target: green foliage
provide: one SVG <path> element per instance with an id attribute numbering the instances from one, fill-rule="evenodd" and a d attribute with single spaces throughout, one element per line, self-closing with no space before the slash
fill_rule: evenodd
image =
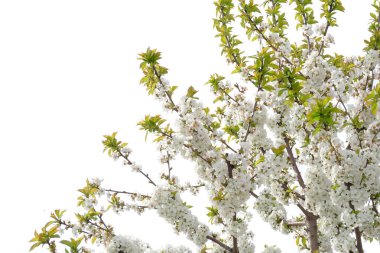
<path id="1" fill-rule="evenodd" d="M 215 207 L 211 206 L 212 207 L 205 207 L 210 211 L 207 214 L 207 216 L 209 217 L 209 221 L 212 225 L 213 223 L 215 218 L 217 218 L 219 214 L 218 209 L 219 208 Z"/>
<path id="2" fill-rule="evenodd" d="M 302 249 L 308 249 L 307 242 L 307 240 L 305 236 L 297 236 L 296 239 L 296 245 Z"/>
<path id="3" fill-rule="evenodd" d="M 161 53 L 156 50 L 157 49 L 152 49 L 148 48 L 146 52 L 138 55 L 141 57 L 137 58 L 142 61 L 140 64 L 140 68 L 143 72 L 144 73 L 144 77 L 140 80 L 140 83 L 144 85 L 147 89 L 147 90 L 150 95 L 154 93 L 156 86 L 158 82 L 161 82 L 160 77 L 168 73 L 168 69 L 160 65 L 158 61 L 161 59 Z M 173 89 L 172 92 L 174 91 Z"/>
<path id="4" fill-rule="evenodd" d="M 95 194 L 99 192 L 99 190 L 98 186 L 95 185 L 90 183 L 90 182 L 87 178 L 86 180 L 86 186 L 78 190 L 82 195 L 78 197 L 78 206 L 84 206 L 86 199 L 93 198 L 95 199 Z"/>
<path id="5" fill-rule="evenodd" d="M 266 8 L 265 10 L 267 14 L 270 27 L 270 30 L 275 33 L 279 34 L 280 37 L 285 38 L 285 32 L 289 25 L 286 19 L 285 14 L 286 13 L 281 12 L 282 6 L 282 4 L 287 2 L 287 0 L 267 0 L 263 2 L 263 4 Z"/>
<path id="6" fill-rule="evenodd" d="M 77 213 L 75 215 L 78 220 L 80 224 L 84 224 L 88 223 L 92 221 L 95 221 L 99 219 L 99 215 L 101 215 L 101 213 L 96 211 L 94 208 L 90 208 L 88 211 L 83 214 Z"/>
<path id="7" fill-rule="evenodd" d="M 296 6 L 294 10 L 296 11 L 295 18 L 298 22 L 296 26 L 296 28 L 302 27 L 304 25 L 309 25 L 317 23 L 314 16 L 314 12 L 312 6 L 312 0 L 290 0 L 289 3 L 291 4 L 295 2 Z"/>
<path id="8" fill-rule="evenodd" d="M 364 122 L 360 120 L 360 119 L 359 115 L 357 115 L 351 119 L 352 120 L 348 122 L 343 125 L 343 127 L 345 127 L 349 125 L 353 126 L 356 130 L 360 130 L 359 131 L 363 129 Z"/>
<path id="9" fill-rule="evenodd" d="M 238 47 L 242 42 L 238 39 L 236 35 L 231 32 L 233 28 L 231 24 L 235 19 L 235 18 L 231 11 L 234 5 L 232 0 L 219 0 L 214 3 L 216 7 L 216 13 L 217 17 L 214 21 L 214 27 L 217 31 L 216 37 L 219 37 L 221 42 L 220 46 L 222 49 L 222 54 L 226 56 L 228 62 L 236 64 L 236 71 L 241 71 L 241 68 L 246 65 L 246 59 Z"/>
<path id="10" fill-rule="evenodd" d="M 140 81 L 140 84 L 143 84 L 146 88 L 150 96 L 155 93 L 158 84 L 162 85 L 158 93 L 163 93 L 167 96 L 168 102 L 166 108 L 176 111 L 178 110 L 174 103 L 172 97 L 174 92 L 179 86 L 171 86 L 164 81 L 162 77 L 168 73 L 168 68 L 164 67 L 159 64 L 159 60 L 161 59 L 161 53 L 156 50 L 157 49 L 152 49 L 148 48 L 146 52 L 138 55 L 141 56 L 137 59 L 141 60 L 140 67 L 144 74 Z"/>
<path id="11" fill-rule="evenodd" d="M 250 40 L 254 41 L 258 39 L 256 32 L 259 30 L 258 27 L 263 21 L 263 16 L 257 14 L 261 14 L 258 4 L 254 4 L 254 0 L 250 0 L 248 3 L 244 0 L 239 0 L 239 12 L 240 14 L 238 15 L 241 20 L 241 26 L 245 29 L 246 33 L 246 34 Z M 261 30 L 262 33 L 265 30 Z"/>
<path id="12" fill-rule="evenodd" d="M 281 145 L 281 146 L 277 148 L 273 147 L 271 149 L 276 156 L 281 156 L 283 154 L 286 147 L 285 145 Z"/>
<path id="13" fill-rule="evenodd" d="M 151 115 L 146 115 L 144 119 L 136 124 L 140 126 L 140 130 L 144 130 L 146 131 L 145 140 L 146 141 L 148 133 L 156 133 L 157 137 L 154 141 L 154 142 L 158 142 L 162 140 L 166 137 L 170 137 L 173 133 L 173 130 L 171 129 L 169 124 L 164 128 L 163 129 L 162 124 L 167 121 L 159 116 L 161 115 L 149 116 Z"/>
<path id="14" fill-rule="evenodd" d="M 371 19 L 369 28 L 368 29 L 371 34 L 371 36 L 369 40 L 365 40 L 366 45 L 365 50 L 372 50 L 370 49 L 376 50 L 380 49 L 380 1 L 378 0 L 374 0 L 372 5 L 375 11 L 376 12 L 370 13 L 370 15 Z"/>
<path id="15" fill-rule="evenodd" d="M 267 83 L 272 80 L 274 76 L 276 76 L 274 69 L 277 69 L 278 67 L 275 63 L 276 57 L 274 56 L 274 52 L 269 49 L 268 47 L 264 47 L 261 51 L 259 51 L 256 55 L 252 57 L 255 61 L 253 65 L 248 68 L 252 70 L 253 74 L 250 80 L 254 85 L 260 89 L 265 87 L 266 90 L 271 89 L 269 85 Z"/>
<path id="16" fill-rule="evenodd" d="M 72 225 L 62 220 L 63 216 L 65 212 L 57 209 L 51 215 L 52 220 L 47 223 L 41 230 L 41 234 L 36 231 L 35 230 L 34 237 L 29 241 L 34 243 L 33 244 L 30 249 L 30 252 L 39 246 L 47 245 L 50 252 L 55 253 L 57 252 L 56 243 L 55 239 L 60 238 L 59 229 L 62 229 L 62 226 L 66 226 L 66 231 L 68 228 L 72 228 Z M 90 253 L 87 249 L 80 247 L 82 240 L 86 237 L 82 236 L 78 238 L 70 238 L 70 240 L 61 240 L 60 243 L 68 247 L 68 249 L 65 249 L 65 253 Z"/>
<path id="17" fill-rule="evenodd" d="M 115 132 L 110 135 L 105 135 L 102 137 L 106 138 L 102 141 L 104 148 L 103 152 L 104 152 L 108 151 L 108 155 L 112 157 L 112 153 L 120 153 L 120 149 L 127 146 L 127 144 L 117 140 L 116 136 L 117 134 L 117 132 Z"/>
<path id="18" fill-rule="evenodd" d="M 352 71 L 355 66 L 355 64 L 351 61 L 347 61 L 347 59 L 342 55 L 335 53 L 334 56 L 328 55 L 326 55 L 326 57 L 329 63 L 330 63 L 334 66 L 340 69 L 344 74 L 348 74 Z"/>
<path id="19" fill-rule="evenodd" d="M 152 51 L 149 47 L 145 53 L 142 53 L 138 55 L 141 56 L 137 59 L 144 61 L 140 64 L 140 67 L 145 67 L 147 64 L 154 65 L 158 63 L 158 60 L 162 59 L 161 58 L 161 53 L 156 50 L 158 49 L 152 49 Z"/>
<path id="20" fill-rule="evenodd" d="M 239 137 L 239 133 L 240 127 L 237 125 L 229 125 L 231 126 L 226 126 L 222 129 L 229 135 L 228 140 L 233 139 L 237 139 Z"/>
<path id="21" fill-rule="evenodd" d="M 50 216 L 53 220 L 50 221 L 46 223 L 45 227 L 47 227 L 53 224 L 60 224 L 64 213 L 65 213 L 65 210 L 61 210 L 57 209 L 53 212 L 52 212 Z"/>
<path id="22" fill-rule="evenodd" d="M 177 86 L 171 86 L 168 92 L 168 95 L 171 97 L 176 89 L 179 87 Z"/>
<path id="23" fill-rule="evenodd" d="M 141 121 L 137 124 L 142 127 L 141 128 L 141 129 L 152 133 L 152 132 L 156 132 L 161 130 L 160 126 L 167 120 L 161 118 L 161 116 L 159 115 L 152 116 L 148 115 L 146 115 L 144 120 Z"/>
<path id="24" fill-rule="evenodd" d="M 197 99 L 199 98 L 195 97 L 196 93 L 198 93 L 198 91 L 193 88 L 195 87 L 191 86 L 190 86 L 187 91 L 186 97 L 188 98 Z"/>
<path id="25" fill-rule="evenodd" d="M 336 191 L 340 186 L 338 183 L 336 183 L 332 185 L 331 188 L 332 190 Z"/>
<path id="26" fill-rule="evenodd" d="M 305 79 L 300 75 L 299 74 L 297 69 L 291 69 L 287 67 L 284 67 L 282 71 L 278 74 L 279 90 L 279 91 L 278 95 L 282 95 L 285 92 L 287 92 L 287 99 L 286 103 L 290 106 L 295 102 L 300 103 L 298 104 L 303 104 L 312 96 L 309 94 L 305 94 L 301 93 L 301 91 L 303 87 L 302 82 Z"/>
<path id="27" fill-rule="evenodd" d="M 217 95 L 213 102 L 214 103 L 218 102 L 219 101 L 224 101 L 231 100 L 235 102 L 236 103 L 238 103 L 238 101 L 229 94 L 232 92 L 233 88 L 228 86 L 224 86 L 222 82 L 225 78 L 224 77 L 217 74 L 212 74 L 214 75 L 211 75 L 206 85 L 210 85 L 214 94 Z"/>
<path id="28" fill-rule="evenodd" d="M 54 240 L 52 239 L 58 238 L 60 237 L 58 233 L 60 225 L 59 224 L 55 224 L 55 222 L 49 222 L 43 227 L 42 227 L 41 231 L 39 234 L 36 230 L 34 233 L 34 237 L 29 241 L 33 243 L 30 249 L 30 251 L 31 251 L 40 246 L 48 245 L 50 253 L 55 253 L 56 251 L 56 245 Z M 56 210 L 55 215 L 59 216 L 63 214 Z"/>
<path id="29" fill-rule="evenodd" d="M 217 74 L 212 74 L 214 75 L 211 75 L 207 83 L 205 84 L 209 84 L 212 88 L 214 93 L 217 93 L 220 89 L 220 83 L 226 78 Z"/>
<path id="30" fill-rule="evenodd" d="M 260 156 L 254 163 L 254 166 L 256 166 L 261 163 L 265 161 L 265 156 L 261 155 Z"/>
<path id="31" fill-rule="evenodd" d="M 378 110 L 378 106 L 380 102 L 380 85 L 378 85 L 366 96 L 365 101 L 370 108 L 372 113 L 372 114 L 376 115 L 376 114 Z"/>
<path id="32" fill-rule="evenodd" d="M 69 253 L 78 253 L 83 252 L 80 247 L 79 247 L 83 239 L 83 237 L 81 237 L 77 239 L 71 238 L 69 242 L 69 240 L 63 240 L 60 242 L 68 247 L 69 247 L 70 251 L 66 250 L 65 251 L 65 252 Z"/>
<path id="33" fill-rule="evenodd" d="M 220 201 L 224 200 L 226 194 L 224 192 L 223 194 L 223 189 L 220 189 L 217 194 L 213 199 L 215 201 Z"/>
<path id="34" fill-rule="evenodd" d="M 337 26 L 336 19 L 334 16 L 335 15 L 337 11 L 344 12 L 345 8 L 343 6 L 341 1 L 339 0 L 321 0 L 322 4 L 322 11 L 320 17 L 325 17 L 329 26 Z"/>
<path id="35" fill-rule="evenodd" d="M 333 99 L 329 97 L 328 97 L 321 99 L 317 99 L 316 98 L 315 103 L 312 107 L 311 110 L 307 115 L 307 119 L 309 124 L 316 124 L 316 127 L 314 133 L 316 133 L 322 129 L 328 130 L 329 128 L 334 126 L 337 122 L 334 121 L 334 118 L 335 114 L 340 113 L 344 113 L 340 109 L 334 106 L 333 106 L 331 102 L 329 102 Z"/>

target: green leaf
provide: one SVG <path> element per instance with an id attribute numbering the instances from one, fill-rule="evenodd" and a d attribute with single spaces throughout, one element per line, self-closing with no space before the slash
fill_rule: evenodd
<path id="1" fill-rule="evenodd" d="M 265 157 L 262 155 L 261 155 L 258 160 L 255 161 L 254 165 L 256 166 L 262 162 L 266 161 L 265 160 Z"/>
<path id="2" fill-rule="evenodd" d="M 60 243 L 65 245 L 71 248 L 72 246 L 72 242 L 71 242 L 67 240 L 61 240 Z"/>
<path id="3" fill-rule="evenodd" d="M 96 242 L 97 238 L 98 237 L 93 236 L 91 240 L 91 243 L 94 244 Z"/>
<path id="4" fill-rule="evenodd" d="M 198 91 L 193 88 L 195 87 L 191 86 L 190 86 L 187 91 L 186 97 L 195 99 L 199 99 L 195 97 L 194 96 Z"/>
<path id="5" fill-rule="evenodd" d="M 307 248 L 307 241 L 305 237 L 302 237 L 302 244 L 304 248 Z"/>
<path id="6" fill-rule="evenodd" d="M 161 128 L 160 127 L 166 120 L 161 118 L 161 116 L 159 115 L 152 116 L 148 115 L 146 115 L 144 119 L 136 124 L 141 127 L 140 128 L 140 129 L 151 133 L 154 132 L 160 132 Z"/>
<path id="7" fill-rule="evenodd" d="M 271 91 L 275 90 L 275 88 L 273 86 L 269 85 L 265 85 L 262 87 L 264 90 Z"/>
<path id="8" fill-rule="evenodd" d="M 240 127 L 237 125 L 234 125 L 230 126 L 226 126 L 222 129 L 228 134 L 229 134 L 229 138 L 228 139 L 232 138 L 236 138 L 237 139 L 239 135 L 239 133 Z"/>
<path id="9" fill-rule="evenodd" d="M 279 156 L 283 154 L 284 150 L 286 147 L 285 145 L 281 145 L 281 146 L 277 148 L 273 147 L 271 149 L 276 156 Z"/>
<path id="10" fill-rule="evenodd" d="M 148 48 L 145 53 L 143 53 L 139 54 L 140 57 L 138 59 L 143 61 L 143 63 L 154 64 L 156 64 L 159 59 L 161 59 L 161 53 L 156 50 L 158 49 L 152 49 Z"/>
<path id="11" fill-rule="evenodd" d="M 215 201 L 219 201 L 224 200 L 225 194 L 223 194 L 223 190 L 221 188 L 218 192 L 217 196 L 216 196 L 212 199 Z"/>
<path id="12" fill-rule="evenodd" d="M 338 123 L 334 121 L 335 114 L 341 113 L 345 113 L 343 111 L 338 108 L 334 106 L 333 106 L 331 102 L 332 98 L 328 97 L 321 99 L 316 99 L 314 104 L 311 109 L 311 110 L 307 115 L 307 119 L 309 124 L 313 124 L 316 123 L 316 128 L 314 131 L 318 132 L 321 129 L 326 129 L 335 125 Z"/>
<path id="13" fill-rule="evenodd" d="M 212 206 L 210 207 L 205 207 L 210 211 L 207 214 L 208 217 L 210 217 L 209 222 L 210 220 L 211 225 L 212 224 L 215 217 L 219 215 L 218 208 Z"/>
<path id="14" fill-rule="evenodd" d="M 179 87 L 177 86 L 171 86 L 168 92 L 171 97 L 172 95 L 177 88 Z"/>
<path id="15" fill-rule="evenodd" d="M 35 249 L 37 247 L 41 245 L 41 242 L 38 242 L 34 244 L 30 247 L 29 251 L 31 251 Z"/>
<path id="16" fill-rule="evenodd" d="M 336 184 L 332 185 L 331 188 L 332 190 L 336 191 L 340 186 L 337 182 Z"/>

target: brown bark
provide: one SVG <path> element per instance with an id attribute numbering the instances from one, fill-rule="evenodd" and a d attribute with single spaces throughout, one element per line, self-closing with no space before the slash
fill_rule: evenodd
<path id="1" fill-rule="evenodd" d="M 232 252 L 233 249 L 228 246 L 222 242 L 217 239 L 213 237 L 208 235 L 207 238 L 208 239 L 214 242 L 220 246 L 225 249 L 229 252 Z"/>
<path id="2" fill-rule="evenodd" d="M 237 239 L 234 237 L 233 238 L 233 251 L 231 252 L 236 253 L 240 252 L 238 250 L 238 248 Z"/>
<path id="3" fill-rule="evenodd" d="M 234 253 L 238 253 L 239 252 L 238 247 L 237 238 L 233 236 L 233 248 L 232 252 Z M 236 212 L 233 217 L 233 220 L 236 221 Z"/>
<path id="4" fill-rule="evenodd" d="M 356 240 L 356 247 L 358 251 L 358 253 L 364 253 L 363 244 L 362 246 L 361 232 L 359 228 L 360 227 L 355 227 L 354 229 Z M 350 208 L 354 211 L 356 210 L 350 199 L 349 204 Z M 346 184 L 347 189 L 350 190 L 351 186 L 351 184 Z"/>
<path id="5" fill-rule="evenodd" d="M 309 237 L 309 241 L 310 249 L 311 253 L 318 252 L 319 252 L 319 242 L 318 235 L 317 218 L 318 217 L 311 213 L 307 215 L 306 216 L 306 222 L 308 230 Z"/>
<path id="6" fill-rule="evenodd" d="M 233 178 L 233 166 L 227 159 L 226 161 L 228 169 L 228 176 L 229 178 Z M 238 245 L 237 238 L 233 236 L 232 239 L 233 237 L 233 244 L 232 253 L 237 253 L 239 252 L 238 247 Z M 236 221 L 236 213 L 235 211 L 233 218 L 234 221 Z"/>
<path id="7" fill-rule="evenodd" d="M 357 226 L 355 229 L 356 243 L 356 247 L 358 251 L 358 253 L 364 253 L 363 244 L 362 246 L 361 232 L 359 228 Z"/>
<path id="8" fill-rule="evenodd" d="M 303 179 L 299 169 L 297 165 L 296 160 L 293 154 L 292 150 L 290 146 L 288 137 L 285 137 L 284 139 L 286 146 L 286 151 L 287 149 L 288 156 L 292 165 L 293 169 L 295 172 L 297 176 L 297 179 L 300 185 L 303 189 L 306 187 Z"/>

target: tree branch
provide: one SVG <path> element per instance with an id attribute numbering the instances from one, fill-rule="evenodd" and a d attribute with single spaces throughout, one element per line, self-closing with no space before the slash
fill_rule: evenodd
<path id="1" fill-rule="evenodd" d="M 106 192 L 110 192 L 120 194 L 135 195 L 135 196 L 139 195 L 145 198 L 151 198 L 151 196 L 147 195 L 145 195 L 133 192 L 123 191 L 109 189 L 105 189 Z"/>
<path id="2" fill-rule="evenodd" d="M 323 33 L 324 38 L 325 37 L 330 26 L 330 22 L 327 22 L 325 29 Z M 320 56 L 324 47 L 324 40 L 322 40 L 322 42 L 321 47 L 320 47 L 318 52 L 318 56 Z M 333 1 L 329 4 L 329 8 L 328 12 L 331 13 L 333 8 L 334 7 L 332 5 Z"/>
<path id="3" fill-rule="evenodd" d="M 206 238 L 214 242 L 223 248 L 230 252 L 234 251 L 233 250 L 233 249 L 225 244 L 214 237 L 208 235 Z"/>
<path id="4" fill-rule="evenodd" d="M 226 161 L 228 169 L 228 176 L 231 180 L 233 177 L 233 168 L 234 168 L 232 164 L 226 159 Z M 238 249 L 237 238 L 234 236 L 232 236 L 233 240 L 233 247 L 232 252 L 234 253 L 238 253 Z M 233 219 L 233 221 L 236 221 L 236 212 L 234 212 Z"/>
<path id="5" fill-rule="evenodd" d="M 288 226 L 292 227 L 296 227 L 305 226 L 306 224 L 307 223 L 300 221 L 302 222 L 287 222 L 286 220 L 285 224 Z"/>
<path id="6" fill-rule="evenodd" d="M 358 226 L 354 228 L 354 230 L 356 241 L 356 247 L 358 251 L 358 253 L 364 253 L 364 249 L 363 248 L 361 236 L 362 232 L 360 230 Z M 350 199 L 349 203 L 349 207 L 354 211 L 356 210 Z M 351 186 L 350 184 L 346 184 L 347 189 L 350 191 Z"/>
<path id="7" fill-rule="evenodd" d="M 173 108 L 173 110 L 178 112 L 178 109 L 176 107 L 174 102 L 171 97 L 169 93 L 165 90 L 165 94 L 166 94 L 168 98 L 170 103 L 172 104 Z M 157 70 L 153 64 L 152 67 L 152 68 L 160 84 L 164 87 L 164 85 L 161 79 L 161 77 L 157 71 Z"/>
<path id="8" fill-rule="evenodd" d="M 157 186 L 154 182 L 149 176 L 148 174 L 143 172 L 142 170 L 138 169 L 138 172 L 148 179 L 149 183 L 154 184 L 152 185 Z M 133 163 L 129 160 L 128 156 L 127 156 L 123 154 L 122 153 L 119 149 L 118 151 L 119 155 L 125 159 L 128 165 L 132 165 Z"/>
<path id="9" fill-rule="evenodd" d="M 356 247 L 358 251 L 358 253 L 364 253 L 363 244 L 362 246 L 361 232 L 359 228 L 357 227 L 355 227 L 354 232 L 355 230 L 356 243 Z"/>
<path id="10" fill-rule="evenodd" d="M 166 164 L 167 162 L 168 172 L 168 176 L 170 182 L 171 172 L 172 168 L 170 164 L 170 156 L 168 150 L 167 153 L 167 160 Z"/>
<path id="11" fill-rule="evenodd" d="M 304 190 L 306 186 L 303 179 L 299 169 L 298 167 L 295 159 L 290 146 L 288 137 L 285 136 L 284 140 L 286 145 L 286 149 L 292 165 L 293 169 L 295 172 L 297 176 L 297 179 L 300 185 Z"/>
<path id="12" fill-rule="evenodd" d="M 258 198 L 259 196 L 251 190 L 249 192 L 253 197 Z"/>

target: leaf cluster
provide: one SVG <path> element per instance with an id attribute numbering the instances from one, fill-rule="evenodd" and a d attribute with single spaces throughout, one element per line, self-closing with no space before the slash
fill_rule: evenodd
<path id="1" fill-rule="evenodd" d="M 279 34 L 280 37 L 285 38 L 285 32 L 289 25 L 289 24 L 286 18 L 285 13 L 281 12 L 282 8 L 282 4 L 287 2 L 287 0 L 267 0 L 263 2 L 263 5 L 267 7 L 266 8 L 265 11 L 267 15 L 269 20 L 270 30 L 275 33 Z"/>
<path id="2" fill-rule="evenodd" d="M 140 55 L 139 56 L 138 60 L 141 60 L 140 67 L 144 74 L 145 75 L 141 78 L 140 83 L 144 85 L 150 95 L 154 93 L 157 83 L 161 82 L 160 77 L 168 73 L 168 69 L 160 65 L 158 61 L 161 59 L 161 53 L 156 50 L 157 49 L 152 49 L 148 48 L 145 53 L 138 54 Z"/>
<path id="3" fill-rule="evenodd" d="M 339 113 L 343 113 L 343 111 L 336 107 L 330 102 L 333 99 L 330 97 L 326 97 L 322 99 L 317 99 L 315 100 L 315 104 L 312 106 L 310 111 L 307 115 L 307 119 L 309 124 L 315 124 L 315 128 L 314 133 L 316 133 L 323 129 L 327 130 L 332 127 L 337 123 L 334 119 L 335 115 Z"/>
<path id="4" fill-rule="evenodd" d="M 154 142 L 158 142 L 162 140 L 166 137 L 169 137 L 174 133 L 169 124 L 168 124 L 164 127 L 161 125 L 167 121 L 164 119 L 159 115 L 152 116 L 148 115 L 146 115 L 144 119 L 144 120 L 139 121 L 137 125 L 140 126 L 140 130 L 142 130 L 146 131 L 145 140 L 146 141 L 148 133 L 154 133 L 158 136 L 157 137 L 154 141 Z"/>
<path id="5" fill-rule="evenodd" d="M 370 13 L 371 21 L 370 19 L 370 24 L 368 29 L 372 36 L 368 39 L 370 40 L 365 40 L 366 45 L 367 45 L 364 49 L 368 51 L 369 50 L 376 50 L 380 49 L 380 1 L 378 0 L 374 0 L 372 5 L 375 11 L 375 12 Z"/>
<path id="6" fill-rule="evenodd" d="M 378 85 L 366 96 L 365 101 L 368 106 L 369 106 L 371 111 L 373 115 L 377 115 L 375 114 L 377 113 L 380 101 L 380 85 Z"/>
<path id="7" fill-rule="evenodd" d="M 117 140 L 116 136 L 118 132 L 114 132 L 110 135 L 104 135 L 104 140 L 102 141 L 104 148 L 103 152 L 105 152 L 107 151 L 109 156 L 112 156 L 113 153 L 120 153 L 121 148 L 123 148 L 127 146 L 128 144 Z"/>
<path id="8" fill-rule="evenodd" d="M 214 21 L 214 28 L 218 31 L 215 37 L 219 37 L 221 42 L 220 46 L 222 49 L 222 55 L 225 55 L 228 62 L 236 64 L 236 70 L 239 71 L 246 65 L 246 58 L 242 55 L 243 53 L 238 47 L 238 45 L 242 44 L 242 41 L 238 39 L 236 35 L 232 33 L 233 26 L 232 26 L 231 22 L 235 21 L 235 18 L 231 11 L 233 9 L 234 5 L 232 0 L 219 0 L 215 2 L 217 18 Z"/>
<path id="9" fill-rule="evenodd" d="M 322 4 L 322 8 L 321 9 L 322 11 L 320 15 L 321 18 L 324 17 L 326 18 L 328 26 L 334 27 L 332 26 L 337 26 L 336 18 L 335 15 L 337 11 L 344 12 L 345 10 L 344 6 L 342 4 L 341 0 L 321 0 Z"/>

